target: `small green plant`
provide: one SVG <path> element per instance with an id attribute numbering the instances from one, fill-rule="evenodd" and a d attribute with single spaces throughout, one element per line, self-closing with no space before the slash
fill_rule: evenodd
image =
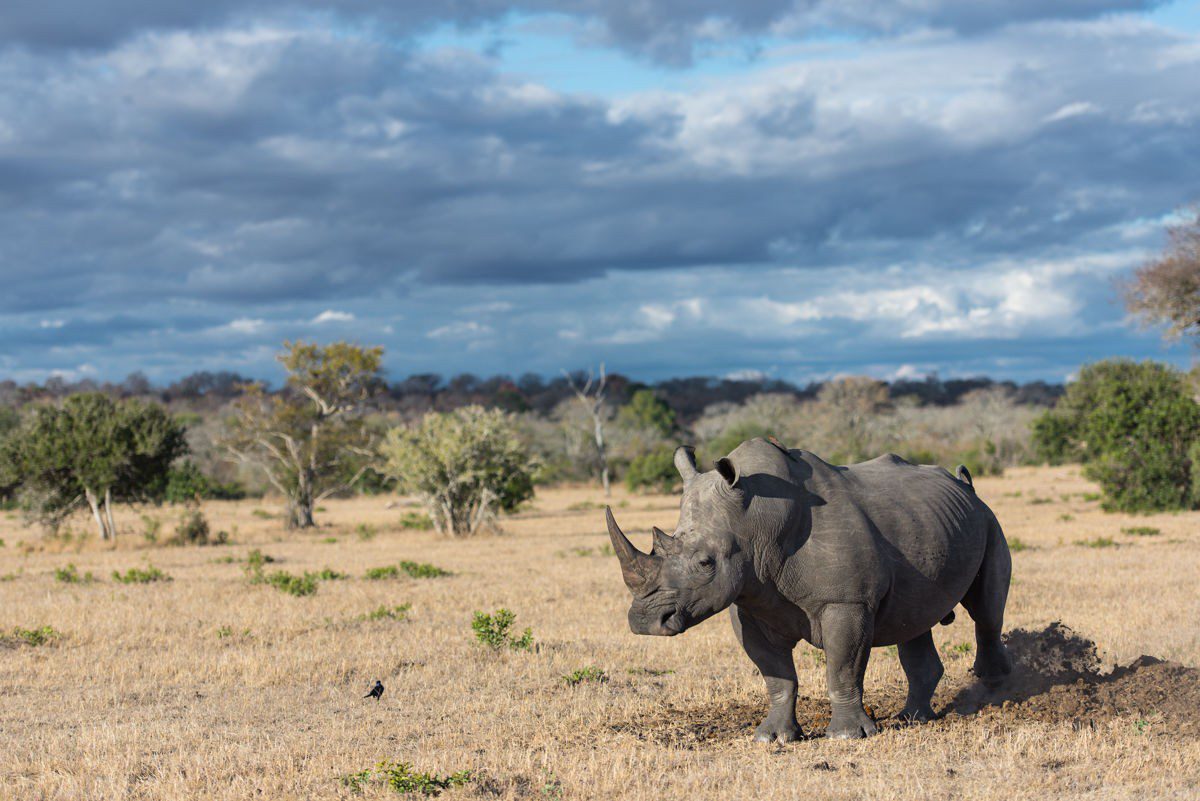
<path id="1" fill-rule="evenodd" d="M 509 632 L 516 617 L 514 613 L 502 607 L 493 614 L 476 611 L 473 616 L 472 627 L 478 641 L 494 650 L 498 650 L 506 646 L 514 650 L 531 650 L 533 643 L 533 636 L 530 628 L 526 628 L 520 637 L 516 638 Z"/>
<path id="2" fill-rule="evenodd" d="M 371 778 L 371 769 L 366 769 L 356 773 L 346 774 L 339 777 L 339 780 L 342 786 L 349 788 L 352 793 L 358 794 L 362 792 L 363 786 L 369 782 Z"/>
<path id="3" fill-rule="evenodd" d="M 5 541 L 1 538 L 0 539 L 0 548 L 2 548 L 6 547 L 6 545 Z"/>
<path id="4" fill-rule="evenodd" d="M 1074 515 L 1064 513 L 1064 514 L 1059 515 L 1058 521 L 1063 522 L 1069 522 L 1074 520 Z"/>
<path id="5" fill-rule="evenodd" d="M 411 603 L 406 603 L 396 606 L 392 606 L 382 605 L 375 609 L 359 617 L 360 620 L 371 621 L 389 620 L 398 621 L 406 620 L 408 613 L 411 609 Z"/>
<path id="6" fill-rule="evenodd" d="M 1161 530 L 1155 527 L 1143 526 L 1130 527 L 1122 528 L 1122 533 L 1132 536 L 1146 537 L 1149 536 L 1157 536 L 1161 534 Z"/>
<path id="7" fill-rule="evenodd" d="M 365 578 L 369 580 L 381 580 L 398 578 L 400 573 L 400 569 L 394 565 L 385 566 L 366 569 Z"/>
<path id="8" fill-rule="evenodd" d="M 1007 492 L 1003 494 L 1003 497 L 1019 498 L 1022 497 L 1022 491 L 1013 491 L 1011 492 Z"/>
<path id="9" fill-rule="evenodd" d="M 411 530 L 431 530 L 433 527 L 432 519 L 426 514 L 413 511 L 403 513 L 399 520 L 399 525 L 402 529 Z"/>
<path id="10" fill-rule="evenodd" d="M 173 539 L 173 544 L 188 545 L 206 545 L 209 541 L 209 523 L 198 508 L 192 508 L 185 511 L 182 515 L 179 523 L 176 527 Z"/>
<path id="11" fill-rule="evenodd" d="M 14 580 L 20 576 L 20 572 L 15 573 L 0 574 L 0 582 L 10 581 Z"/>
<path id="12" fill-rule="evenodd" d="M 130 568 L 123 575 L 118 571 L 113 571 L 113 579 L 124 584 L 141 584 L 172 581 L 171 577 L 156 567 L 149 565 L 145 569 L 137 568 Z"/>
<path id="13" fill-rule="evenodd" d="M 158 536 L 163 522 L 159 518 L 146 514 L 142 514 L 141 519 L 143 526 L 143 536 L 147 543 L 152 544 L 156 544 L 158 540 Z"/>
<path id="14" fill-rule="evenodd" d="M 969 642 L 962 642 L 950 646 L 948 650 L 951 655 L 958 656 L 963 656 L 972 652 L 974 646 Z"/>
<path id="15" fill-rule="evenodd" d="M 257 518 L 262 519 L 270 519 L 274 517 L 274 515 L 267 511 L 260 508 L 256 508 L 251 511 L 251 515 Z"/>
<path id="16" fill-rule="evenodd" d="M 1029 500 L 1029 505 L 1040 505 L 1049 504 L 1053 502 L 1053 500 L 1049 498 L 1038 497 L 1034 497 Z"/>
<path id="17" fill-rule="evenodd" d="M 572 512 L 581 511 L 587 511 L 603 509 L 605 505 L 589 500 L 585 500 L 570 504 L 566 507 L 566 511 Z"/>
<path id="18" fill-rule="evenodd" d="M 326 537 L 321 540 L 322 543 L 327 544 L 336 544 L 339 540 L 335 537 Z"/>
<path id="19" fill-rule="evenodd" d="M 275 559 L 256 548 L 249 552 L 245 560 L 244 572 L 251 583 L 261 583 L 265 580 L 263 574 L 263 569 L 266 564 L 275 562 Z"/>
<path id="20" fill-rule="evenodd" d="M 627 672 L 632 675 L 643 675 L 653 677 L 659 677 L 672 674 L 676 671 L 669 669 L 659 669 L 643 667 L 628 668 Z"/>
<path id="21" fill-rule="evenodd" d="M 59 582 L 73 584 L 90 583 L 96 580 L 90 571 L 82 575 L 79 574 L 77 568 L 72 562 L 63 567 L 54 570 L 55 579 Z"/>
<path id="22" fill-rule="evenodd" d="M 222 626 L 217 629 L 216 635 L 218 639 L 224 639 L 233 636 L 233 631 L 231 627 L 226 625 L 227 626 Z"/>
<path id="23" fill-rule="evenodd" d="M 451 575 L 448 571 L 427 563 L 418 563 L 406 560 L 399 563 L 399 568 L 413 578 L 433 578 Z"/>
<path id="24" fill-rule="evenodd" d="M 400 794 L 417 793 L 427 796 L 437 796 L 444 790 L 463 785 L 471 780 L 470 771 L 461 771 L 446 775 L 414 771 L 409 763 L 395 763 L 384 761 L 376 765 L 375 772 L 376 776 L 382 779 L 387 786 Z"/>
<path id="25" fill-rule="evenodd" d="M 584 683 L 605 683 L 609 681 L 609 677 L 603 669 L 593 666 L 588 666 L 578 669 L 562 677 L 567 686 L 574 687 Z"/>
<path id="26" fill-rule="evenodd" d="M 1024 542 L 1020 539 L 1016 537 L 1007 538 L 1010 552 L 1015 553 L 1034 549 L 1034 547 Z"/>
<path id="27" fill-rule="evenodd" d="M 314 574 L 308 573 L 298 576 L 285 571 L 276 571 L 264 576 L 263 582 L 282 592 L 298 597 L 302 597 L 316 594 L 318 587 L 318 577 Z"/>
<path id="28" fill-rule="evenodd" d="M 327 567 L 312 574 L 305 574 L 308 575 L 312 575 L 315 579 L 324 581 L 333 580 L 343 580 L 349 578 L 349 574 L 341 573 Z"/>
<path id="29" fill-rule="evenodd" d="M 359 538 L 364 541 L 368 541 L 374 538 L 377 533 L 375 527 L 365 523 L 360 523 L 355 527 L 355 531 Z"/>
<path id="30" fill-rule="evenodd" d="M 37 647 L 49 644 L 60 639 L 62 635 L 49 625 L 45 625 L 34 629 L 26 629 L 16 626 L 8 637 L 0 637 L 0 639 L 14 645 L 26 645 L 32 647 Z"/>
<path id="31" fill-rule="evenodd" d="M 1101 501 L 1103 496 L 1102 493 L 1094 492 L 1086 492 L 1080 494 L 1081 499 L 1086 502 L 1096 502 Z"/>
<path id="32" fill-rule="evenodd" d="M 1110 537 L 1097 537 L 1089 540 L 1077 540 L 1074 544 L 1086 547 L 1100 549 L 1105 548 L 1116 547 L 1117 543 Z"/>

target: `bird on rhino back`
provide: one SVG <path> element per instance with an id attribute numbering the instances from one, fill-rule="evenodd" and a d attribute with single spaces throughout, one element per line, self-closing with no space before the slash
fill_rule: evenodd
<path id="1" fill-rule="evenodd" d="M 717 461 L 713 471 L 699 472 L 692 448 L 679 447 L 674 462 L 685 483 L 678 524 L 672 535 L 654 527 L 652 551 L 641 553 L 623 534 L 608 508 L 607 526 L 625 583 L 634 597 L 627 618 L 634 634 L 675 636 L 728 607 L 736 637 L 765 679 L 771 709 L 755 733 L 755 740 L 788 742 L 801 736 L 795 716 L 796 680 L 792 651 L 801 639 L 824 650 L 832 714 L 827 735 L 855 739 L 876 733 L 876 724 L 863 708 L 863 679 L 871 648 L 895 644 L 910 688 L 902 718 L 922 722 L 935 716 L 929 703 L 943 671 L 930 631 L 935 624 L 952 620 L 954 607 L 961 603 L 974 620 L 977 648 L 973 670 L 986 684 L 996 685 L 1012 668 L 1000 636 L 1011 571 L 1009 549 L 994 514 L 976 495 L 968 472 L 960 466 L 957 478 L 940 467 L 913 465 L 892 454 L 849 466 L 832 466 L 810 452 L 786 449 L 772 440 L 752 439 Z"/>

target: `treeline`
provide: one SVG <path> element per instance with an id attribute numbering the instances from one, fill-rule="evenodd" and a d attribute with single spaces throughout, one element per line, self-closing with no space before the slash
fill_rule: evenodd
<path id="1" fill-rule="evenodd" d="M 548 416 L 565 400 L 573 398 L 572 383 L 584 380 L 587 370 L 578 370 L 566 376 L 548 377 L 528 372 L 515 379 L 508 375 L 481 377 L 466 372 L 448 378 L 434 373 L 415 374 L 391 383 L 381 377 L 381 393 L 371 401 L 379 411 L 415 415 L 476 405 L 511 412 Z M 119 382 L 99 382 L 86 378 L 74 382 L 53 376 L 43 383 L 0 380 L 0 406 L 11 410 L 26 404 L 61 399 L 73 395 L 98 392 L 113 399 L 142 398 L 197 411 L 219 408 L 244 394 L 248 386 L 259 386 L 272 393 L 269 382 L 227 371 L 200 371 L 158 387 L 137 371 Z M 672 378 L 654 382 L 640 382 L 617 373 L 607 375 L 609 400 L 617 406 L 627 404 L 635 392 L 648 388 L 669 407 L 680 422 L 689 425 L 716 404 L 740 404 L 761 394 L 788 396 L 800 401 L 817 399 L 827 382 L 811 382 L 801 385 L 778 379 L 739 379 L 708 377 Z M 1064 391 L 1064 385 L 1039 381 L 1020 383 L 980 377 L 942 379 L 934 375 L 919 380 L 905 379 L 882 383 L 890 400 L 910 402 L 920 406 L 953 406 L 972 392 L 993 389 L 1002 391 L 1017 405 L 1052 406 Z"/>

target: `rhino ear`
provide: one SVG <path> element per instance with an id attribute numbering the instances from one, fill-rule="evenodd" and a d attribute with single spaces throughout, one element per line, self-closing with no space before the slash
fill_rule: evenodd
<path id="1" fill-rule="evenodd" d="M 740 477 L 740 473 L 737 468 L 730 459 L 726 457 L 722 457 L 716 461 L 715 466 L 717 471 L 730 487 L 735 487 Z"/>
<path id="2" fill-rule="evenodd" d="M 699 475 L 696 463 L 694 447 L 684 445 L 677 448 L 674 455 L 674 463 L 684 482 L 686 484 Z"/>

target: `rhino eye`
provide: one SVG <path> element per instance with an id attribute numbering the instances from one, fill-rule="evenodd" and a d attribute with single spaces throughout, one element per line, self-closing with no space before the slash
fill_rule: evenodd
<path id="1" fill-rule="evenodd" d="M 715 565 L 715 559 L 711 556 L 705 556 L 701 558 L 698 564 L 702 567 L 708 568 Z"/>

